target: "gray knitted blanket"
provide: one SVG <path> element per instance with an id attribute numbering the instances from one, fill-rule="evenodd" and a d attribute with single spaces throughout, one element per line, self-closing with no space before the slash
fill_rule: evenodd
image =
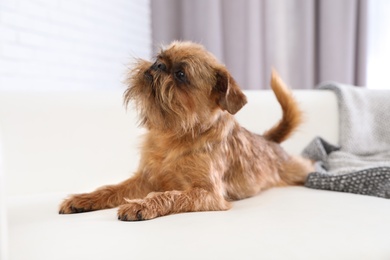
<path id="1" fill-rule="evenodd" d="M 328 89 L 334 91 L 338 99 L 339 113 L 339 145 L 330 144 L 320 137 L 315 138 L 304 150 L 302 155 L 316 161 L 316 172 L 309 174 L 305 186 L 310 188 L 344 192 L 388 198 L 390 198 L 390 90 L 372 90 L 334 83 L 322 84 L 319 89 Z"/>

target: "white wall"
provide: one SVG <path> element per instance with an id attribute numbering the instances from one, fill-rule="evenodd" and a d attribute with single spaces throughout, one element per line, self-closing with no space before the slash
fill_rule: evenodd
<path id="1" fill-rule="evenodd" d="M 35 90 L 40 91 L 49 90 L 82 90 L 123 88 L 123 77 L 126 72 L 126 68 L 132 57 L 138 57 L 149 58 L 151 54 L 151 23 L 150 4 L 149 0 L 138 1 L 134 0 L 0 0 L 0 90 Z"/>

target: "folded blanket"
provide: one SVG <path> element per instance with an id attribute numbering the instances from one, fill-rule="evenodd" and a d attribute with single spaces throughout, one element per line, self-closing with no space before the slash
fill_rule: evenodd
<path id="1" fill-rule="evenodd" d="M 316 161 L 316 172 L 309 175 L 304 186 L 311 188 L 354 193 L 381 197 L 386 198 L 390 198 L 390 91 L 384 90 L 370 90 L 363 88 L 333 83 L 320 85 L 319 89 L 328 89 L 334 91 L 338 99 L 339 111 L 339 146 L 330 144 L 318 136 L 307 146 L 303 152 L 304 156 Z"/>

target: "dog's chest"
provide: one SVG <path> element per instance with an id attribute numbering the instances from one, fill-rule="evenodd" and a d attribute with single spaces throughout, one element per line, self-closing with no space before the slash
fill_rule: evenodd
<path id="1" fill-rule="evenodd" d="M 195 160 L 191 160 L 191 154 L 188 148 L 182 146 L 182 145 L 172 142 L 168 143 L 169 142 L 153 139 L 155 140 L 150 140 L 143 146 L 140 167 L 139 171 L 147 180 L 150 183 L 158 189 L 168 190 L 169 189 L 185 189 L 190 181 L 189 173 L 194 170 L 191 169 Z"/>

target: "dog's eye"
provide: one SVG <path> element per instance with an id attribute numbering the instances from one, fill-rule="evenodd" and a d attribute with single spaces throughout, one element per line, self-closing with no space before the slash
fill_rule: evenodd
<path id="1" fill-rule="evenodd" d="M 179 70 L 180 71 L 176 71 L 174 74 L 176 79 L 180 80 L 178 81 L 182 81 L 184 82 L 186 78 L 185 77 L 185 73 L 183 71 Z"/>

